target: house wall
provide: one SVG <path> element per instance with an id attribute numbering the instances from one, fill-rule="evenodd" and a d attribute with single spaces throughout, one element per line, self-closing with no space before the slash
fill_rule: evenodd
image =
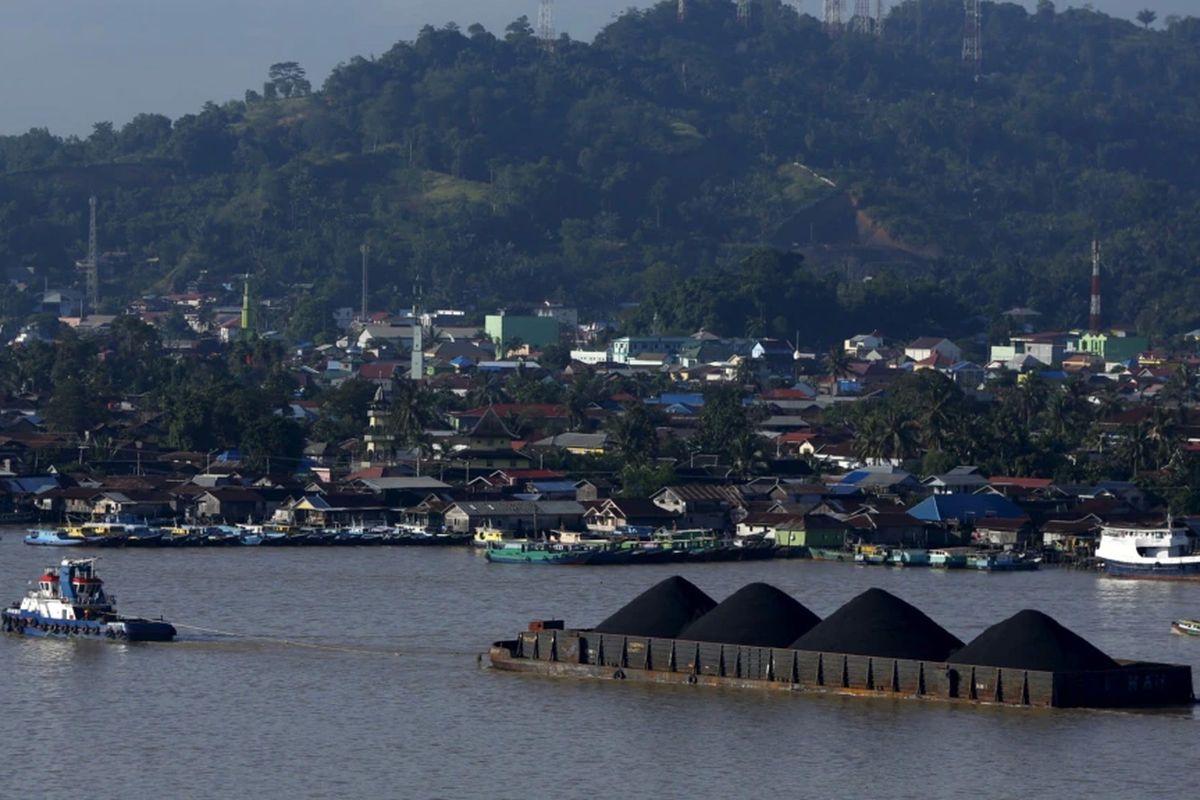
<path id="1" fill-rule="evenodd" d="M 490 339 L 503 347 L 514 339 L 519 339 L 521 343 L 539 347 L 558 343 L 560 327 L 559 321 L 551 317 L 543 317 L 508 315 L 487 315 L 485 319 L 485 332 Z"/>

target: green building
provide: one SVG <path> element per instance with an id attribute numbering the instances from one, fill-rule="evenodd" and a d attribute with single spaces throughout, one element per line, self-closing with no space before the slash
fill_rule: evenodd
<path id="1" fill-rule="evenodd" d="M 489 338 L 503 349 L 509 347 L 516 340 L 521 344 L 539 347 L 558 343 L 560 339 L 560 322 L 553 317 L 501 314 L 487 315 L 485 319 L 485 332 Z M 497 354 L 502 357 L 502 353 Z"/>
<path id="2" fill-rule="evenodd" d="M 844 546 L 848 526 L 836 518 L 823 514 L 812 514 L 802 518 L 794 519 L 785 524 L 776 526 L 775 535 L 777 545 L 781 547 L 809 547 L 837 549 Z"/>
<path id="3" fill-rule="evenodd" d="M 1109 331 L 1097 333 L 1085 333 L 1080 336 L 1077 347 L 1078 351 L 1092 354 L 1100 357 L 1106 362 L 1121 362 L 1136 358 L 1150 348 L 1147 338 L 1127 331 Z"/>

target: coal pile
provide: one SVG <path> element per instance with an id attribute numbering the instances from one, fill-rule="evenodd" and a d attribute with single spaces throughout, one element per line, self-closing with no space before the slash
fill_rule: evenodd
<path id="1" fill-rule="evenodd" d="M 680 576 L 674 576 L 656 584 L 642 593 L 596 626 L 594 630 L 598 632 L 634 636 L 676 638 L 680 631 L 716 607 L 715 601 L 693 584 Z"/>
<path id="2" fill-rule="evenodd" d="M 963 646 L 962 642 L 914 606 L 882 589 L 872 588 L 855 597 L 791 644 L 792 649 L 941 662 Z"/>
<path id="3" fill-rule="evenodd" d="M 1118 669 L 1119 665 L 1095 646 L 1042 612 L 1026 609 L 990 627 L 954 655 L 952 660 L 956 663 L 1027 670 L 1058 671 L 1076 671 Z"/>
<path id="4" fill-rule="evenodd" d="M 764 647 L 785 647 L 820 622 L 820 618 L 788 594 L 766 583 L 756 582 L 743 587 L 679 633 L 677 638 L 698 641 Z"/>

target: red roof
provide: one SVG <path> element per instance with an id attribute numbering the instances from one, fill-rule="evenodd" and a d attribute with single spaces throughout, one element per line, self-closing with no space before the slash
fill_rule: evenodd
<path id="1" fill-rule="evenodd" d="M 508 403 L 474 408 L 457 414 L 455 416 L 471 418 L 476 417 L 482 417 L 490 409 L 502 418 L 508 415 L 523 415 L 536 418 L 564 418 L 568 416 L 565 406 L 557 404 L 513 403 Z"/>
<path id="2" fill-rule="evenodd" d="M 379 380 L 392 378 L 400 367 L 400 361 L 377 361 L 364 364 L 359 368 L 358 373 L 359 377 L 370 380 Z"/>
<path id="3" fill-rule="evenodd" d="M 786 432 L 776 439 L 782 443 L 801 443 L 810 441 L 817 438 L 818 434 L 813 432 L 803 431 Z"/>
<path id="4" fill-rule="evenodd" d="M 802 400 L 813 399 L 813 395 L 807 391 L 791 388 L 779 388 L 768 391 L 762 394 L 763 399 L 770 400 Z"/>
<path id="5" fill-rule="evenodd" d="M 1047 488 L 1053 484 L 1053 480 L 1046 478 L 1013 477 L 1005 476 L 993 476 L 988 479 L 988 483 L 994 486 L 1010 486 L 1033 489 Z"/>
<path id="6" fill-rule="evenodd" d="M 561 479 L 566 477 L 565 473 L 553 470 L 520 468 L 502 469 L 492 473 L 493 476 L 498 475 L 502 475 L 512 480 L 544 480 Z"/>

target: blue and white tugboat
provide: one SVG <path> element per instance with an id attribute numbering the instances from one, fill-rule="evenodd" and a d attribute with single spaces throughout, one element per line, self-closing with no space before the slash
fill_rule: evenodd
<path id="1" fill-rule="evenodd" d="M 1200 579 L 1200 554 L 1193 546 L 1186 527 L 1179 521 L 1168 516 L 1166 523 L 1157 525 L 1117 524 L 1102 526 L 1096 555 L 1103 563 L 1107 573 L 1115 577 L 1165 579 Z"/>
<path id="2" fill-rule="evenodd" d="M 2 628 L 4 632 L 32 636 L 129 641 L 170 641 L 176 636 L 176 628 L 164 621 L 122 617 L 116 613 L 115 598 L 104 591 L 102 581 L 95 576 L 94 559 L 64 559 L 58 567 L 49 567 L 22 601 L 3 611 Z"/>

